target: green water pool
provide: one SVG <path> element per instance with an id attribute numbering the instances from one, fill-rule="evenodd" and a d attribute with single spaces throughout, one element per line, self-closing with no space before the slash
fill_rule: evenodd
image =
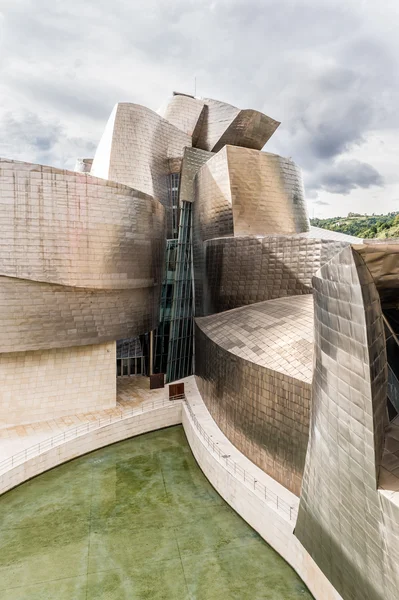
<path id="1" fill-rule="evenodd" d="M 222 499 L 209 483 L 197 465 L 186 440 L 182 427 L 178 426 L 134 438 L 94 452 L 41 475 L 0 497 L 0 600 L 230 600 L 310 600 L 312 596 L 299 578 L 283 559 L 260 538 Z"/>

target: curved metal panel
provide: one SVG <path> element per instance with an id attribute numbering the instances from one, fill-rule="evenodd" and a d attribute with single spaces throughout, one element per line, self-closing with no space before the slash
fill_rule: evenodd
<path id="1" fill-rule="evenodd" d="M 232 200 L 235 235 L 253 235 L 278 233 L 291 234 L 309 231 L 309 221 L 307 213 L 301 170 L 292 160 L 273 154 L 230 146 L 226 146 L 230 186 L 232 193 Z"/>
<path id="2" fill-rule="evenodd" d="M 193 143 L 194 145 L 199 132 L 202 122 L 204 110 L 204 101 L 200 99 L 181 94 L 175 94 L 168 102 L 165 108 L 161 113 L 162 117 L 169 121 L 173 125 L 188 135 L 193 138 Z"/>
<path id="3" fill-rule="evenodd" d="M 92 175 L 116 181 L 157 198 L 164 204 L 167 197 L 167 176 L 169 172 L 169 159 L 182 157 L 184 148 L 191 145 L 191 137 L 183 132 L 153 111 L 143 106 L 127 103 L 118 103 L 111 115 L 95 155 L 91 171 Z"/>
<path id="4" fill-rule="evenodd" d="M 309 415 L 312 367 L 313 329 L 313 300 L 311 296 L 301 296 L 265 302 L 196 320 L 196 377 L 200 392 L 211 414 L 229 440 L 251 460 L 271 476 L 299 496 L 308 438 Z"/>
<path id="5" fill-rule="evenodd" d="M 202 245 L 196 246 L 194 255 L 196 302 L 197 315 L 219 312 L 262 301 L 288 296 L 312 293 L 312 278 L 318 269 L 348 244 L 344 242 L 306 238 L 299 236 L 245 236 L 241 237 L 230 237 L 208 240 Z"/>
<path id="6" fill-rule="evenodd" d="M 185 148 L 181 168 L 181 173 L 179 195 L 179 201 L 180 205 L 183 201 L 194 202 L 194 178 L 198 171 L 202 166 L 213 154 L 209 152 L 195 148 Z"/>
<path id="7" fill-rule="evenodd" d="M 347 600 L 396 600 L 399 587 L 399 572 L 397 564 L 399 545 L 399 508 L 377 491 L 377 475 L 384 445 L 384 428 L 387 422 L 386 396 L 387 388 L 387 369 L 384 331 L 379 295 L 363 259 L 349 246 L 323 267 L 313 279 L 315 307 L 315 370 L 313 382 L 312 419 L 298 519 L 295 531 L 298 538 L 343 598 Z"/>
<path id="8" fill-rule="evenodd" d="M 170 199 L 168 176 L 175 171 L 175 160 L 170 159 L 182 159 L 184 148 L 191 145 L 191 137 L 148 108 L 139 105 L 127 103 L 119 103 L 114 108 L 108 121 L 96 152 L 91 170 L 92 175 L 122 183 L 158 199 L 167 210 L 167 236 L 171 237 L 173 228 L 172 219 L 172 207 Z"/>
<path id="9" fill-rule="evenodd" d="M 230 235 L 294 234 L 308 231 L 309 227 L 301 173 L 300 169 L 290 160 L 276 155 L 238 147 L 226 146 L 204 164 L 198 172 L 195 180 L 197 221 L 200 228 L 200 235 L 203 240 Z"/>
<path id="10" fill-rule="evenodd" d="M 195 142 L 196 147 L 210 151 L 219 151 L 224 145 L 229 144 L 257 149 L 261 150 L 280 124 L 279 122 L 258 111 L 250 109 L 243 110 L 221 101 L 210 99 L 204 99 L 205 105 L 204 114 L 198 139 Z"/>
<path id="11" fill-rule="evenodd" d="M 399 299 L 399 239 L 382 240 L 374 239 L 365 239 L 361 245 L 355 244 L 353 245 L 362 257 L 371 273 L 383 303 L 388 304 L 398 305 Z"/>
<path id="12" fill-rule="evenodd" d="M 0 277 L 0 352 L 13 352 L 94 344 L 108 341 L 133 337 L 154 329 L 158 322 L 159 300 L 160 286 L 137 289 L 113 290 L 84 289 L 4 277 Z"/>
<path id="13" fill-rule="evenodd" d="M 0 238 L 0 275 L 77 287 L 108 289 L 127 289 L 150 287 L 160 283 L 165 237 L 164 209 L 158 201 L 147 195 L 120 184 L 78 173 L 39 165 L 0 159 L 0 225 L 2 234 Z"/>
<path id="14" fill-rule="evenodd" d="M 220 139 L 215 145 L 212 150 L 216 152 L 226 145 L 238 146 L 252 149 L 261 150 L 277 129 L 280 123 L 258 111 L 251 109 L 240 110 L 231 124 L 222 135 Z"/>

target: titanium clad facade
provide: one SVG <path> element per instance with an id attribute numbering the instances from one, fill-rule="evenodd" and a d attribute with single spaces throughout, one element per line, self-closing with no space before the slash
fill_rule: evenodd
<path id="1" fill-rule="evenodd" d="M 315 307 L 315 368 L 313 380 L 313 401 L 311 429 L 298 519 L 295 531 L 297 536 L 312 557 L 345 600 L 394 600 L 398 598 L 399 580 L 398 558 L 399 507 L 378 489 L 378 474 L 384 447 L 384 430 L 387 424 L 387 369 L 384 330 L 379 295 L 370 273 L 361 257 L 349 246 L 321 269 L 313 279 Z"/>
<path id="2" fill-rule="evenodd" d="M 202 271 L 197 271 L 196 287 L 197 309 L 207 315 L 262 301 L 289 296 L 312 293 L 312 278 L 318 269 L 338 252 L 348 245 L 347 243 L 293 236 L 244 236 L 221 238 L 206 241 L 203 245 L 204 262 Z"/>
<path id="3" fill-rule="evenodd" d="M 173 125 L 190 136 L 192 140 L 193 145 L 195 145 L 200 131 L 204 115 L 204 100 L 196 98 L 183 94 L 176 93 L 168 102 L 164 110 L 159 112 L 162 116 Z"/>
<path id="4" fill-rule="evenodd" d="M 184 201 L 190 202 L 194 202 L 194 178 L 198 171 L 207 160 L 213 156 L 213 153 L 195 148 L 185 148 L 182 163 L 180 185 L 180 203 Z"/>
<path id="5" fill-rule="evenodd" d="M 159 286 L 162 275 L 161 263 L 165 244 L 165 212 L 161 204 L 149 196 L 126 186 L 70 171 L 65 171 L 51 167 L 0 159 L 0 275 L 67 286 L 113 290 L 120 289 L 151 288 L 155 285 Z"/>
<path id="6" fill-rule="evenodd" d="M 296 234 L 309 231 L 309 222 L 306 211 L 301 173 L 292 161 L 275 155 L 242 148 L 226 146 L 204 164 L 198 172 L 195 180 L 196 214 L 196 223 L 202 241 L 218 237 L 247 235 Z"/>
<path id="7" fill-rule="evenodd" d="M 259 467 L 294 493 L 299 496 L 307 448 L 311 391 L 313 336 L 313 298 L 309 295 L 263 302 L 212 316 L 196 319 L 196 379 L 202 397 L 213 418 L 231 442 Z"/>
<path id="8" fill-rule="evenodd" d="M 217 152 L 227 144 L 257 149 L 260 151 L 276 130 L 280 124 L 279 122 L 258 111 L 251 109 L 242 110 L 227 103 L 211 99 L 204 99 L 205 104 L 204 113 L 198 139 L 195 142 L 196 147 L 205 150 Z"/>
<path id="9" fill-rule="evenodd" d="M 167 208 L 167 236 L 171 237 L 172 223 L 172 216 L 169 199 L 168 176 L 175 171 L 171 169 L 170 159 L 182 158 L 185 146 L 191 146 L 191 137 L 148 108 L 139 105 L 127 103 L 119 103 L 115 107 L 110 117 L 96 152 L 90 174 L 122 183 L 158 199 Z"/>
<path id="10" fill-rule="evenodd" d="M 116 375 L 127 376 L 149 372 L 164 373 L 168 382 L 195 373 L 200 393 L 218 427 L 246 457 L 301 499 L 295 534 L 308 553 L 303 555 L 305 572 L 321 577 L 312 558 L 344 600 L 399 600 L 399 366 L 399 240 L 363 240 L 309 226 L 301 172 L 291 160 L 261 150 L 280 123 L 257 111 L 240 109 L 223 102 L 174 93 L 161 116 L 138 104 L 120 103 L 114 107 L 93 159 L 78 159 L 75 172 L 0 159 L 0 421 L 18 423 L 113 407 L 116 401 Z M 291 538 L 293 552 L 299 543 Z"/>
<path id="11" fill-rule="evenodd" d="M 291 161 L 278 156 L 244 148 L 228 146 L 207 160 L 195 176 L 195 197 L 193 223 L 193 244 L 196 316 L 200 316 L 264 300 L 311 291 L 311 277 L 323 262 L 332 257 L 335 250 L 343 247 L 343 242 L 324 241 L 305 238 L 310 235 L 300 170 Z M 298 234 L 304 235 L 304 239 L 299 238 Z"/>
<path id="12" fill-rule="evenodd" d="M 293 234 L 309 231 L 309 220 L 307 214 L 301 170 L 292 160 L 274 154 L 256 151 L 251 149 L 226 146 L 235 235 L 263 235 L 276 233 Z"/>
<path id="13" fill-rule="evenodd" d="M 138 289 L 106 290 L 78 288 L 5 277 L 0 277 L 0 352 L 13 352 L 27 350 L 86 345 L 133 337 L 155 328 L 158 322 L 159 302 L 159 286 Z"/>
<path id="14" fill-rule="evenodd" d="M 165 242 L 164 208 L 152 197 L 122 185 L 75 172 L 1 159 L 0 164 L 0 224 L 2 232 L 0 244 L 0 353 L 95 344 L 144 333 L 156 325 L 162 270 L 162 260 Z"/>
<path id="15" fill-rule="evenodd" d="M 361 245 L 354 245 L 355 249 L 359 252 L 366 264 L 373 278 L 383 304 L 386 305 L 398 306 L 399 296 L 399 240 L 395 239 L 380 240 L 374 239 L 365 239 Z"/>

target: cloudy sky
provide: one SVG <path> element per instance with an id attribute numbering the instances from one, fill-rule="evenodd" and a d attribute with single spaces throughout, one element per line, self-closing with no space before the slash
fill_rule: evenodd
<path id="1" fill-rule="evenodd" d="M 399 0 L 205 0 L 0 0 L 0 156 L 73 168 L 76 156 L 92 157 L 108 116 L 117 101 L 129 101 L 146 105 L 156 110 L 173 90 L 194 93 L 194 77 L 197 81 L 197 95 L 221 99 L 243 108 L 257 108 L 283 123 L 264 149 L 293 158 L 303 168 L 310 216 L 345 216 L 349 211 L 375 213 L 399 210 Z"/>

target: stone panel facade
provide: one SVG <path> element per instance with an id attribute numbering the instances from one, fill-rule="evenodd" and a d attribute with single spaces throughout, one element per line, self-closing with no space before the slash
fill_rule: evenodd
<path id="1" fill-rule="evenodd" d="M 105 409 L 115 405 L 116 401 L 116 380 L 115 375 L 116 345 L 114 341 L 105 344 L 35 351 L 0 353 L 0 425 L 26 423 L 48 419 L 49 415 L 53 418 Z"/>

